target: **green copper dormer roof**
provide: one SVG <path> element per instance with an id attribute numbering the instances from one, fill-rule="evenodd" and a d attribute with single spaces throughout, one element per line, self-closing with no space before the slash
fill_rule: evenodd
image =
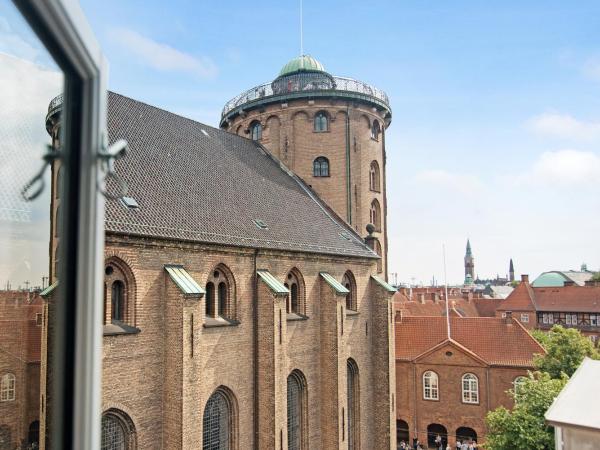
<path id="1" fill-rule="evenodd" d="M 299 72 L 325 72 L 324 66 L 318 61 L 310 55 L 302 55 L 291 60 L 286 64 L 284 65 L 279 74 L 279 77 Z"/>

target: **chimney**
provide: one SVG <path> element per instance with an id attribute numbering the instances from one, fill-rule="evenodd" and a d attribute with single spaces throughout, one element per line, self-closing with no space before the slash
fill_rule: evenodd
<path id="1" fill-rule="evenodd" d="M 504 322 L 507 324 L 512 324 L 512 311 L 506 311 L 504 314 Z"/>
<path id="2" fill-rule="evenodd" d="M 529 278 L 528 274 L 522 274 L 521 277 L 521 282 L 524 283 L 529 283 Z"/>
<path id="3" fill-rule="evenodd" d="M 571 280 L 565 280 L 563 286 L 566 287 L 571 286 L 575 286 L 575 282 Z"/>

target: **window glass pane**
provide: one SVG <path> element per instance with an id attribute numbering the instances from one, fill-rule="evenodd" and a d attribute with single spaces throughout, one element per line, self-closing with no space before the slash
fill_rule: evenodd
<path id="1" fill-rule="evenodd" d="M 48 144 L 60 142 L 58 129 L 53 121 L 52 111 L 57 102 L 51 102 L 63 89 L 63 74 L 10 1 L 0 1 L 0 20 L 0 186 L 0 425 L 0 449 L 36 448 L 46 429 L 45 413 L 48 399 L 41 383 L 46 373 L 47 359 L 41 356 L 42 344 L 47 332 L 47 302 L 43 295 L 57 278 L 56 268 L 52 265 L 60 236 L 60 227 L 56 219 L 64 216 L 66 211 L 57 212 L 61 200 L 53 187 L 52 178 L 57 176 L 58 162 L 45 169 L 37 182 L 26 192 L 31 195 L 41 188 L 41 180 L 45 185 L 38 197 L 28 202 L 23 195 L 23 190 L 42 168 L 44 154 L 57 155 Z"/>

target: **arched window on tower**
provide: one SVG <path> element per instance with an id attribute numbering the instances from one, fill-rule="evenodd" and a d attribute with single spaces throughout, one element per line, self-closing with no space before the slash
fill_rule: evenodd
<path id="1" fill-rule="evenodd" d="M 370 213 L 370 221 L 374 226 L 376 231 L 381 231 L 381 212 L 380 205 L 377 199 L 374 199 L 371 204 Z"/>
<path id="2" fill-rule="evenodd" d="M 329 177 L 330 175 L 329 165 L 329 161 L 325 156 L 321 156 L 316 158 L 313 162 L 313 177 Z"/>
<path id="3" fill-rule="evenodd" d="M 377 162 L 378 161 L 372 161 L 370 167 L 370 190 L 377 192 L 380 192 L 380 175 L 379 166 Z"/>
<path id="4" fill-rule="evenodd" d="M 379 122 L 376 120 L 374 120 L 371 129 L 371 138 L 375 140 L 379 140 L 379 136 L 381 131 L 381 128 Z"/>
<path id="5" fill-rule="evenodd" d="M 261 122 L 255 121 L 250 124 L 250 131 L 251 139 L 257 141 L 261 140 L 262 136 L 262 127 L 260 123 Z"/>
<path id="6" fill-rule="evenodd" d="M 381 244 L 378 239 L 374 239 L 374 249 L 377 254 L 381 257 L 382 257 L 382 249 Z M 382 258 L 380 258 L 377 262 L 377 272 L 380 273 L 384 270 L 382 268 L 383 264 Z"/>
<path id="7" fill-rule="evenodd" d="M 322 111 L 320 111 L 315 115 L 314 122 L 314 131 L 317 132 L 323 132 L 328 131 L 328 117 L 326 113 Z"/>

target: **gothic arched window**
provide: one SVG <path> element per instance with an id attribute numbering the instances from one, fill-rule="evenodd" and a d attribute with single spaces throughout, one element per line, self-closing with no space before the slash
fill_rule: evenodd
<path id="1" fill-rule="evenodd" d="M 351 358 L 347 360 L 347 416 L 348 450 L 354 450 L 358 448 L 360 424 L 360 401 L 359 378 L 358 366 L 354 360 Z"/>
<path id="2" fill-rule="evenodd" d="M 379 137 L 381 130 L 379 122 L 376 120 L 374 120 L 371 129 L 371 138 L 375 140 L 379 140 Z"/>
<path id="3" fill-rule="evenodd" d="M 320 156 L 313 161 L 313 177 L 330 177 L 329 165 L 329 161 L 326 157 Z"/>
<path id="4" fill-rule="evenodd" d="M 223 388 L 218 388 L 211 396 L 207 402 L 204 410 L 203 419 L 203 439 L 202 450 L 232 450 L 234 447 L 234 434 L 235 418 L 232 395 Z"/>
<path id="5" fill-rule="evenodd" d="M 287 412 L 288 450 L 303 450 L 307 447 L 305 425 L 307 421 L 305 416 L 307 412 L 306 398 L 307 400 L 306 381 L 304 376 L 299 370 L 295 370 L 288 376 L 287 383 Z"/>
<path id="6" fill-rule="evenodd" d="M 346 296 L 346 309 L 353 311 L 357 311 L 356 288 L 356 284 L 355 279 L 351 271 L 347 271 L 344 275 L 342 279 L 342 284 L 350 292 Z"/>
<path id="7" fill-rule="evenodd" d="M 113 282 L 111 289 L 111 319 L 114 321 L 123 321 L 125 314 L 124 308 L 125 294 L 125 285 L 121 280 L 117 280 Z"/>
<path id="8" fill-rule="evenodd" d="M 222 318 L 231 320 L 235 320 L 236 316 L 235 301 L 235 283 L 231 272 L 224 264 L 219 264 L 211 273 L 211 275 L 207 281 L 205 298 L 206 304 L 206 316 L 214 318 Z"/>
<path id="9" fill-rule="evenodd" d="M 0 401 L 4 402 L 9 401 L 15 401 L 16 383 L 16 379 L 15 375 L 11 373 L 6 373 L 8 374 L 3 375 L 0 381 Z"/>
<path id="10" fill-rule="evenodd" d="M 370 167 L 370 190 L 377 192 L 380 192 L 380 175 L 379 166 L 377 162 L 378 161 L 372 161 Z"/>
<path id="11" fill-rule="evenodd" d="M 462 399 L 463 403 L 479 403 L 479 393 L 478 378 L 474 374 L 468 373 L 462 376 Z"/>
<path id="12" fill-rule="evenodd" d="M 370 220 L 371 222 L 374 226 L 376 231 L 381 231 L 381 210 L 380 205 L 377 199 L 374 199 L 371 204 L 370 213 Z"/>
<path id="13" fill-rule="evenodd" d="M 314 131 L 317 132 L 323 132 L 328 131 L 328 117 L 326 113 L 322 111 L 320 111 L 315 115 L 314 120 Z"/>
<path id="14" fill-rule="evenodd" d="M 423 375 L 423 398 L 427 400 L 438 400 L 439 398 L 438 376 L 435 372 L 431 371 L 426 371 Z"/>
<path id="15" fill-rule="evenodd" d="M 294 268 L 288 273 L 284 284 L 290 292 L 287 299 L 286 308 L 286 313 L 305 314 L 304 293 L 304 287 L 302 277 L 299 271 Z"/>
<path id="16" fill-rule="evenodd" d="M 250 124 L 250 131 L 251 139 L 257 141 L 261 140 L 262 136 L 262 127 L 260 123 L 261 122 L 255 121 Z"/>

